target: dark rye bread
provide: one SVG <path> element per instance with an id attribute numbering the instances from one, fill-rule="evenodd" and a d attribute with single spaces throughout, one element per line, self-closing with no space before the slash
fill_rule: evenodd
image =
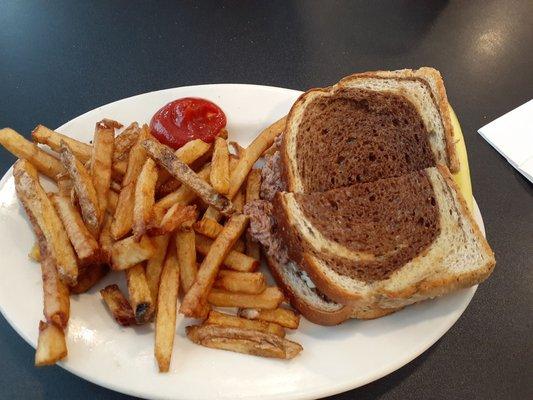
<path id="1" fill-rule="evenodd" d="M 422 68 L 418 70 L 382 71 L 351 75 L 330 88 L 311 90 L 303 94 L 294 104 L 289 114 L 280 150 L 284 180 L 289 192 L 310 193 L 404 174 L 439 164 L 448 166 L 453 173 L 459 169 L 453 141 L 453 131 L 450 121 L 450 109 L 440 74 L 432 68 Z"/>
<path id="2" fill-rule="evenodd" d="M 394 271 L 423 251 L 438 235 L 440 230 L 438 213 L 432 187 L 424 171 L 419 171 L 396 178 L 390 178 L 332 190 L 323 193 L 299 194 L 294 195 L 295 200 L 300 206 L 305 217 L 325 239 L 335 243 L 335 247 L 321 250 L 319 254 L 312 248 L 305 249 L 329 261 L 332 269 L 339 274 L 369 282 L 388 278 Z M 274 208 L 281 214 L 285 210 L 280 204 L 281 195 L 274 200 Z M 279 220 L 286 220 L 285 216 L 279 215 Z M 350 253 L 345 257 L 341 256 L 343 252 Z"/>
<path id="3" fill-rule="evenodd" d="M 491 272 L 495 264 L 494 255 L 469 212 L 446 166 L 412 173 L 406 176 L 341 188 L 327 192 L 307 194 L 277 193 L 273 207 L 281 238 L 288 248 L 289 257 L 307 273 L 320 292 L 339 303 L 359 307 L 395 308 L 447 293 L 458 288 L 471 286 L 484 280 Z M 368 214 L 357 214 L 358 207 L 366 202 Z M 354 218 L 348 219 L 347 210 L 354 207 Z M 369 264 L 369 260 L 384 260 L 382 264 Z M 403 255 L 399 264 L 394 261 L 398 254 Z M 372 235 L 374 230 L 382 232 L 382 237 Z M 405 231 L 398 225 L 402 224 L 410 228 Z M 417 189 L 422 193 L 421 197 L 414 195 Z M 398 196 L 402 199 L 398 204 L 393 201 Z M 367 229 L 370 234 L 365 242 L 365 233 Z M 372 219 L 377 210 L 377 223 Z M 429 181 L 432 190 L 426 189 Z M 340 206 L 339 200 L 348 204 Z"/>
<path id="4" fill-rule="evenodd" d="M 323 191 L 356 183 L 373 181 L 383 178 L 396 176 L 435 165 L 435 161 L 422 119 L 413 105 L 402 96 L 388 93 L 365 90 L 342 89 L 337 91 L 335 97 L 319 97 L 306 106 L 299 129 L 303 133 L 296 136 L 296 146 L 298 150 L 296 158 L 305 193 Z"/>

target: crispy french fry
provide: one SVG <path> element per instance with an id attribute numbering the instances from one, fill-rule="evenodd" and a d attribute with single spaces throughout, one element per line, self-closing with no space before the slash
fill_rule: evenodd
<path id="1" fill-rule="evenodd" d="M 15 163 L 13 172 L 15 180 L 15 186 L 17 194 L 25 209 L 36 235 L 42 249 L 42 244 L 45 243 L 49 252 L 55 261 L 61 280 L 70 285 L 75 285 L 78 274 L 78 268 L 75 254 L 62 223 L 53 206 L 49 198 L 39 182 L 36 169 L 27 160 L 20 160 Z"/>
<path id="2" fill-rule="evenodd" d="M 100 233 L 99 240 L 99 244 L 101 252 L 102 261 L 111 266 L 111 257 L 112 249 L 114 242 L 111 232 L 112 217 L 110 213 L 106 213 L 104 219 L 103 227 Z"/>
<path id="3" fill-rule="evenodd" d="M 186 144 L 177 150 L 174 153 L 179 160 L 184 163 L 188 165 L 193 163 L 209 151 L 211 147 L 211 145 L 199 139 L 195 139 L 186 143 Z M 159 175 L 157 184 L 157 188 L 158 188 L 169 180 L 172 176 L 164 169 L 162 169 Z"/>
<path id="4" fill-rule="evenodd" d="M 60 161 L 55 157 L 42 150 L 36 145 L 26 139 L 11 128 L 0 129 L 0 144 L 6 148 L 12 154 L 21 159 L 25 159 L 33 165 L 41 173 L 55 180 L 57 175 L 63 173 L 64 169 Z"/>
<path id="5" fill-rule="evenodd" d="M 121 184 L 115 181 L 111 181 L 110 184 L 110 190 L 115 192 L 118 193 L 119 193 L 122 188 Z"/>
<path id="6" fill-rule="evenodd" d="M 146 277 L 152 299 L 157 299 L 160 281 L 161 272 L 163 268 L 168 245 L 170 238 L 170 234 L 162 235 L 151 238 L 155 249 L 153 255 L 148 260 L 146 266 Z"/>
<path id="7" fill-rule="evenodd" d="M 286 121 L 286 117 L 285 116 L 261 132 L 246 149 L 242 158 L 240 158 L 238 164 L 232 172 L 230 182 L 230 187 L 228 195 L 228 198 L 232 199 L 236 195 L 251 169 L 257 160 L 266 149 L 271 146 L 276 138 L 284 129 Z"/>
<path id="8" fill-rule="evenodd" d="M 128 163 L 129 162 L 125 159 L 117 161 L 114 161 L 112 167 L 112 180 L 120 182 L 122 182 L 125 174 L 127 170 Z"/>
<path id="9" fill-rule="evenodd" d="M 107 206 L 107 212 L 111 214 L 113 216 L 115 212 L 117 207 L 119 195 L 117 193 L 112 190 L 111 189 L 108 193 Z"/>
<path id="10" fill-rule="evenodd" d="M 172 354 L 176 325 L 176 316 L 179 287 L 180 283 L 179 281 L 180 275 L 175 246 L 171 244 L 168 251 L 161 276 L 158 296 L 157 301 L 157 307 L 155 327 L 155 347 L 154 351 L 160 372 L 168 372 Z"/>
<path id="11" fill-rule="evenodd" d="M 128 234 L 131 230 L 133 222 L 134 197 L 135 193 L 135 183 L 130 183 L 130 184 L 122 188 L 117 201 L 111 227 L 111 232 L 114 239 L 119 240 Z"/>
<path id="12" fill-rule="evenodd" d="M 115 141 L 114 130 L 123 126 L 116 121 L 104 119 L 96 124 L 92 148 L 90 172 L 96 192 L 100 209 L 99 215 L 101 224 L 103 222 L 104 214 L 107 208 L 108 194 L 111 182 L 112 167 L 112 163 L 114 148 L 114 139 Z"/>
<path id="13" fill-rule="evenodd" d="M 115 240 L 122 238 L 130 232 L 133 222 L 133 217 L 135 186 L 137 178 L 146 160 L 147 156 L 145 150 L 141 145 L 142 141 L 150 136 L 148 127 L 143 125 L 138 137 L 136 144 L 132 148 L 129 154 L 127 169 L 122 182 L 122 189 L 120 193 L 113 221 L 111 232 Z"/>
<path id="14" fill-rule="evenodd" d="M 61 141 L 65 141 L 71 149 L 74 155 L 83 163 L 89 160 L 91 157 L 92 146 L 74 139 L 70 137 L 54 131 L 42 125 L 38 125 L 33 131 L 32 136 L 35 142 L 47 145 L 49 147 L 57 153 L 61 153 Z"/>
<path id="15" fill-rule="evenodd" d="M 227 194 L 229 190 L 229 181 L 230 177 L 229 162 L 229 156 L 227 144 L 223 138 L 217 137 L 215 140 L 211 166 L 210 181 L 213 187 L 218 193 Z"/>
<path id="16" fill-rule="evenodd" d="M 148 229 L 148 233 L 151 235 L 162 235 L 173 232 L 178 229 L 186 227 L 190 228 L 196 219 L 197 215 L 196 206 L 185 206 L 179 203 L 175 203 L 172 207 L 168 209 L 164 215 L 160 216 L 157 215 L 161 209 L 157 206 L 153 208 L 153 218 Z"/>
<path id="17" fill-rule="evenodd" d="M 63 328 L 67 325 L 70 313 L 70 307 L 69 290 L 67 286 L 60 280 L 54 259 L 49 252 L 46 243 L 41 243 L 40 248 L 42 254 L 41 265 L 43 288 L 44 315 L 47 321 L 53 323 L 58 326 Z"/>
<path id="18" fill-rule="evenodd" d="M 164 209 L 168 209 L 176 203 L 184 204 L 185 205 L 190 203 L 196 198 L 196 194 L 190 189 L 186 185 L 182 185 L 179 189 L 167 195 L 161 199 L 156 203 L 156 206 Z M 208 164 L 198 173 L 198 177 L 204 180 L 208 180 L 210 172 L 211 166 L 212 165 Z"/>
<path id="19" fill-rule="evenodd" d="M 111 266 L 113 270 L 124 270 L 129 268 L 150 258 L 154 254 L 155 249 L 150 238 L 146 235 L 141 237 L 140 241 L 136 242 L 131 236 L 114 243 L 111 250 Z"/>
<path id="20" fill-rule="evenodd" d="M 161 166 L 190 189 L 205 202 L 226 215 L 231 215 L 234 211 L 231 201 L 218 193 L 208 184 L 202 179 L 189 167 L 178 159 L 169 147 L 163 145 L 153 140 L 146 140 L 141 143 L 148 153 Z"/>
<path id="21" fill-rule="evenodd" d="M 214 348 L 265 357 L 270 357 L 284 359 L 289 359 L 293 358 L 300 353 L 303 349 L 301 345 L 270 333 L 265 333 L 248 329 L 206 324 L 208 325 L 190 326 L 186 327 L 186 333 L 188 338 L 195 343 L 207 347 Z"/>
<path id="22" fill-rule="evenodd" d="M 41 260 L 41 258 L 39 246 L 38 242 L 35 242 L 32 247 L 28 255 L 30 259 L 31 259 L 36 262 L 40 262 Z"/>
<path id="23" fill-rule="evenodd" d="M 131 147 L 135 144 L 138 138 L 140 130 L 137 122 L 133 122 L 127 127 L 120 134 L 115 137 L 114 141 L 113 164 L 117 163 L 120 161 L 127 160 Z M 125 174 L 125 169 L 124 171 L 122 174 Z"/>
<path id="24" fill-rule="evenodd" d="M 67 176 L 60 178 L 62 179 L 57 179 L 56 183 L 58 187 L 58 191 L 59 195 L 67 197 L 70 197 L 73 189 L 73 184 L 72 180 L 68 177 L 68 173 Z"/>
<path id="25" fill-rule="evenodd" d="M 194 282 L 197 274 L 196 254 L 195 243 L 195 232 L 191 229 L 187 229 L 185 230 L 176 232 L 175 240 L 177 251 L 177 257 L 180 268 L 180 279 L 183 292 L 186 294 Z"/>
<path id="26" fill-rule="evenodd" d="M 212 289 L 208 297 L 208 301 L 211 305 L 219 307 L 232 307 L 247 308 L 270 309 L 275 309 L 281 304 L 284 299 L 282 292 L 276 287 L 267 287 L 262 293 L 258 294 L 235 293 L 220 289 Z"/>
<path id="27" fill-rule="evenodd" d="M 242 190 L 240 190 L 235 196 L 233 200 L 234 206 L 236 211 L 241 213 L 243 212 L 245 197 Z"/>
<path id="28" fill-rule="evenodd" d="M 213 287 L 222 289 L 233 292 L 252 294 L 258 294 L 263 292 L 266 288 L 266 280 L 264 275 L 260 272 L 239 272 L 235 271 L 221 270 L 218 275 Z"/>
<path id="29" fill-rule="evenodd" d="M 205 212 L 203 216 L 203 220 L 208 218 L 218 222 L 222 217 L 222 213 L 211 206 L 209 206 Z M 230 177 L 233 172 L 238 164 L 238 159 L 235 155 L 231 155 L 229 164 L 230 168 Z"/>
<path id="30" fill-rule="evenodd" d="M 39 323 L 39 334 L 37 347 L 35 355 L 35 366 L 41 366 L 52 365 L 67 356 L 67 350 L 65 336 L 63 330 L 52 323 L 48 323 L 41 321 Z"/>
<path id="31" fill-rule="evenodd" d="M 155 203 L 155 187 L 157 179 L 157 168 L 154 161 L 151 159 L 147 159 L 144 164 L 137 180 L 136 183 L 134 199 L 133 220 L 133 236 L 135 240 L 139 240 L 141 236 L 145 234 L 148 228 L 152 213 L 152 209 Z"/>
<path id="32" fill-rule="evenodd" d="M 256 320 L 251 320 L 228 314 L 218 312 L 213 310 L 209 312 L 208 318 L 204 322 L 204 324 L 210 324 L 234 327 L 254 330 L 265 333 L 271 333 L 282 338 L 285 337 L 285 330 L 279 325 L 263 321 Z"/>
<path id="33" fill-rule="evenodd" d="M 78 294 L 85 293 L 97 284 L 109 271 L 109 267 L 105 264 L 97 263 L 99 264 L 90 265 L 81 272 L 78 278 L 78 281 L 76 285 L 70 288 L 70 292 L 73 294 Z"/>
<path id="34" fill-rule="evenodd" d="M 207 297 L 216 277 L 220 266 L 230 251 L 235 242 L 242 233 L 246 227 L 248 222 L 248 217 L 242 214 L 235 214 L 228 221 L 223 230 L 212 244 L 201 265 L 194 283 L 186 294 L 180 309 L 180 312 L 190 317 L 202 317 L 204 312 L 206 311 Z"/>
<path id="35" fill-rule="evenodd" d="M 76 158 L 66 143 L 62 142 L 60 158 L 72 181 L 79 203 L 83 220 L 89 231 L 94 237 L 98 237 L 100 229 L 100 211 L 97 193 L 90 175 L 83 164 Z"/>
<path id="36" fill-rule="evenodd" d="M 243 158 L 242 157 L 244 154 L 245 148 L 244 148 L 238 143 L 234 141 L 230 141 L 229 143 L 228 141 L 228 145 L 233 151 L 231 152 L 239 158 Z"/>
<path id="37" fill-rule="evenodd" d="M 134 314 L 130 304 L 117 285 L 113 284 L 106 287 L 100 291 L 101 296 L 117 323 L 123 326 L 129 326 L 136 323 Z"/>
<path id="38" fill-rule="evenodd" d="M 160 199 L 177 190 L 182 186 L 181 182 L 173 178 L 172 178 L 170 179 L 169 179 L 163 183 L 158 187 L 156 187 L 156 199 Z M 165 171 L 167 170 L 160 169 L 160 174 L 162 172 L 161 171 Z"/>
<path id="39" fill-rule="evenodd" d="M 250 272 L 255 270 L 259 266 L 259 262 L 255 259 L 237 251 L 231 250 L 224 259 L 223 264 L 227 267 L 236 271 L 246 272 Z M 214 241 L 201 235 L 197 235 L 195 243 L 196 249 L 198 253 L 203 255 L 207 255 L 210 250 Z"/>
<path id="40" fill-rule="evenodd" d="M 77 209 L 74 207 L 69 198 L 57 195 L 53 195 L 51 198 L 53 204 L 62 222 L 71 243 L 79 259 L 82 264 L 94 263 L 100 256 L 98 243 L 87 229 Z"/>
<path id="41" fill-rule="evenodd" d="M 153 315 L 154 309 L 154 302 L 151 297 L 147 281 L 143 264 L 136 264 L 125 271 L 130 303 L 134 313 L 136 322 L 138 324 L 142 324 L 150 321 Z"/>
<path id="42" fill-rule="evenodd" d="M 271 310 L 261 309 L 253 309 L 247 308 L 239 310 L 238 315 L 244 318 L 255 320 L 259 320 L 274 323 L 290 329 L 297 329 L 299 325 L 300 320 L 300 316 L 293 311 L 282 307 Z"/>
<path id="43" fill-rule="evenodd" d="M 210 218 L 205 217 L 198 221 L 193 224 L 194 230 L 199 233 L 212 239 L 216 239 L 216 238 L 223 228 L 223 225 Z M 235 244 L 232 250 L 239 252 L 243 252 L 245 249 L 245 244 L 240 238 Z"/>
<path id="44" fill-rule="evenodd" d="M 261 169 L 252 169 L 249 174 L 247 180 L 246 186 L 246 190 L 245 203 L 247 204 L 259 199 L 260 197 L 261 173 Z M 258 243 L 252 240 L 251 236 L 248 234 L 246 234 L 246 254 L 258 260 L 260 259 L 260 248 Z"/>

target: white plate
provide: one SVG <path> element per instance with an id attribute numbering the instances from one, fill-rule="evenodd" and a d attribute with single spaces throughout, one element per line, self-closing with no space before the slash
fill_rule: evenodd
<path id="1" fill-rule="evenodd" d="M 476 287 L 460 291 L 446 297 L 416 305 L 387 317 L 372 321 L 349 321 L 338 327 L 322 327 L 303 320 L 300 328 L 288 337 L 303 344 L 304 351 L 292 361 L 273 360 L 209 349 L 192 344 L 184 335 L 185 320 L 179 318 L 171 369 L 168 374 L 158 374 L 153 355 L 154 327 L 121 328 L 111 319 L 96 291 L 108 284 L 122 281 L 122 275 L 114 272 L 89 293 L 73 297 L 68 332 L 68 359 L 60 364 L 65 369 L 96 384 L 124 393 L 147 398 L 186 399 L 304 399 L 321 397 L 353 389 L 389 374 L 414 359 L 439 339 L 455 322 L 466 308 L 475 292 Z M 246 146 L 261 129 L 285 114 L 300 92 L 286 89 L 251 85 L 221 84 L 178 88 L 149 93 L 121 100 L 93 110 L 63 125 L 57 130 L 88 142 L 91 138 L 95 122 L 106 116 L 127 123 L 132 121 L 147 122 L 155 111 L 173 99 L 188 96 L 208 98 L 221 106 L 227 115 L 230 137 Z M 0 182 L 0 253 L 3 259 L 0 265 L 0 309 L 13 328 L 32 346 L 36 345 L 39 321 L 42 317 L 41 277 L 39 265 L 30 261 L 27 255 L 34 241 L 32 231 L 15 195 L 13 175 L 10 169 Z M 482 227 L 481 217 L 476 206 L 476 219 Z"/>

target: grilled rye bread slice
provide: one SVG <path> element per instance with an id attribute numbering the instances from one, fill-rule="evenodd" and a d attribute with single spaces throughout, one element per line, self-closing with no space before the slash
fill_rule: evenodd
<path id="1" fill-rule="evenodd" d="M 449 107 L 442 79 L 438 71 L 431 68 L 421 68 L 417 70 L 384 71 L 361 73 L 348 76 L 332 87 L 311 90 L 303 94 L 294 104 L 289 114 L 280 150 L 283 168 L 283 177 L 289 192 L 310 193 L 404 174 L 440 164 L 445 165 L 454 173 L 460 168 L 455 152 Z"/>
<path id="2" fill-rule="evenodd" d="M 281 239 L 288 246 L 288 255 L 307 273 L 320 291 L 338 303 L 360 307 L 397 308 L 479 283 L 489 276 L 495 264 L 494 255 L 472 217 L 447 168 L 438 166 L 392 178 L 335 189 L 321 193 L 277 193 L 274 199 L 273 208 Z"/>

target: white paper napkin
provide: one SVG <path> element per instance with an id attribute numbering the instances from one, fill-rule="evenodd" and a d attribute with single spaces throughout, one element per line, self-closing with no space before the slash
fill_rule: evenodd
<path id="1" fill-rule="evenodd" d="M 516 168 L 520 172 L 530 181 L 533 183 L 533 100 L 531 100 L 521 106 L 511 111 L 479 129 L 479 134 L 486 140 Z"/>

